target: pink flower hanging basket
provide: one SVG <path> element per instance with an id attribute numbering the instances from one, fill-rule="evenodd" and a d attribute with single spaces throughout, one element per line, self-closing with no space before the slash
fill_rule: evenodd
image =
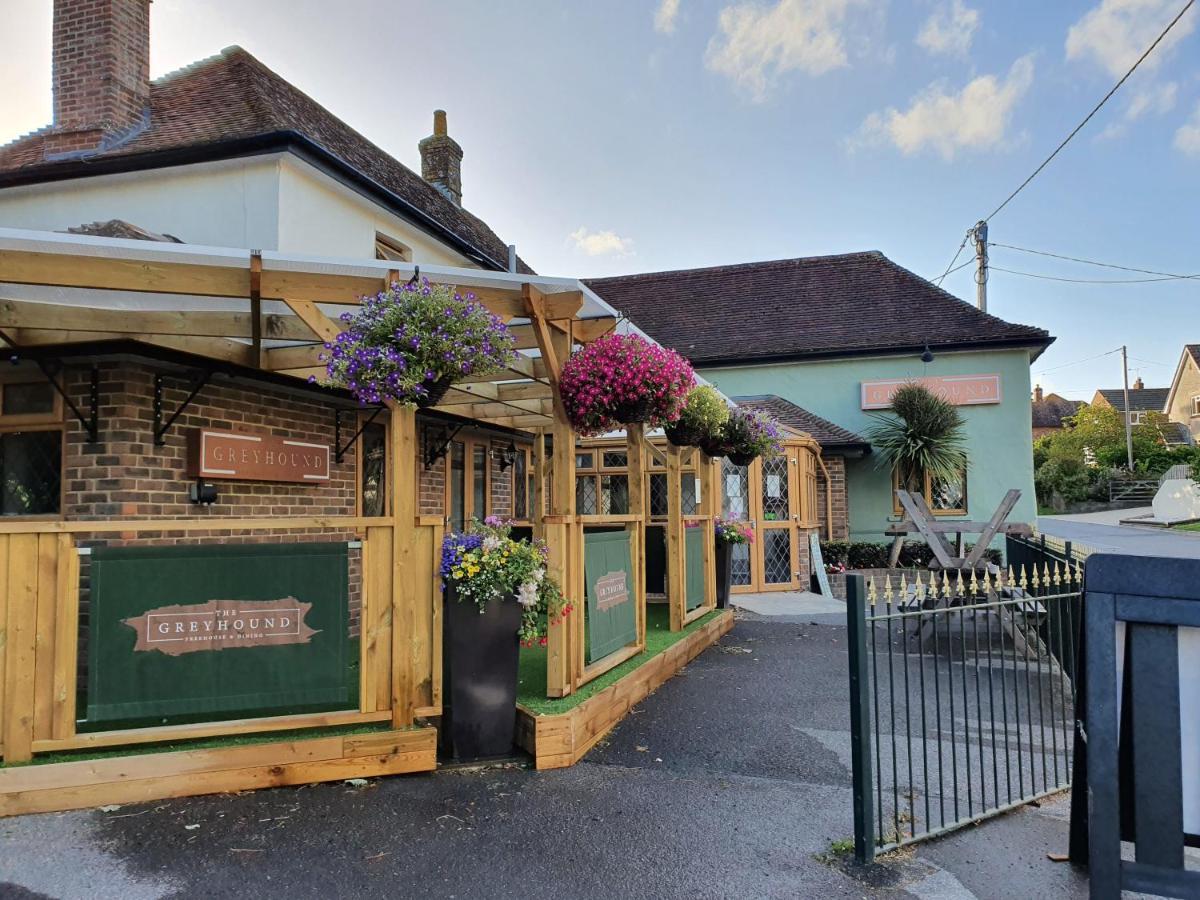
<path id="1" fill-rule="evenodd" d="M 692 366 L 680 355 L 636 335 L 609 334 L 591 343 L 572 356 L 563 367 L 560 386 L 563 403 L 575 429 L 584 435 L 595 435 L 618 429 L 621 425 L 643 423 L 653 428 L 664 426 L 678 419 L 688 393 L 696 385 Z"/>

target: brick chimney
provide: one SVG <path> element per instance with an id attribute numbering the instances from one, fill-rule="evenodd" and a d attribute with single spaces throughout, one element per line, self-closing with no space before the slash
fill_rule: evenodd
<path id="1" fill-rule="evenodd" d="M 1144 387 L 1144 383 L 1141 377 L 1137 377 L 1132 386 L 1132 390 L 1142 390 Z"/>
<path id="2" fill-rule="evenodd" d="M 110 147 L 139 130 L 147 120 L 149 95 L 149 0 L 54 0 L 53 23 L 53 128 L 45 140 L 45 153 L 48 158 L 86 153 Z"/>
<path id="3" fill-rule="evenodd" d="M 422 177 L 434 186 L 457 206 L 461 206 L 462 196 L 461 173 L 462 147 L 447 134 L 447 119 L 445 110 L 435 110 L 433 135 L 422 139 L 419 143 L 422 165 Z"/>
<path id="4" fill-rule="evenodd" d="M 1043 401 L 1043 390 L 1040 384 L 1035 386 L 1033 394 L 1033 401 L 1039 403 Z"/>

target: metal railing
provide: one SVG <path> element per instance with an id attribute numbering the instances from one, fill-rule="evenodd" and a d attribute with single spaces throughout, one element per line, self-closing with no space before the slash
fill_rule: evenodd
<path id="1" fill-rule="evenodd" d="M 856 859 L 868 863 L 875 855 L 968 825 L 1069 787 L 1075 726 L 1075 671 L 1081 615 L 1082 567 L 1056 561 L 990 573 L 934 573 L 913 583 L 848 577 L 847 588 Z"/>

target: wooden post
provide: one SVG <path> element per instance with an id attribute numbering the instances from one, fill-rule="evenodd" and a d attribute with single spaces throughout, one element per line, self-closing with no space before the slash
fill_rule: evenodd
<path id="1" fill-rule="evenodd" d="M 549 627 L 547 665 L 547 694 L 551 697 L 567 696 L 575 689 L 582 668 L 583 648 L 582 535 L 575 522 L 575 435 L 563 405 L 559 388 L 561 369 L 572 349 L 572 323 L 569 319 L 550 322 L 546 297 L 532 285 L 525 284 L 522 291 L 525 304 L 553 391 L 553 420 L 551 432 L 553 443 L 552 482 L 548 513 L 543 519 L 543 532 L 549 553 L 548 574 L 557 579 L 574 610 L 566 619 Z"/>
<path id="2" fill-rule="evenodd" d="M 697 449 L 696 454 L 700 493 L 699 512 L 706 517 L 703 524 L 708 533 L 703 542 L 704 551 L 705 592 L 704 605 L 709 608 L 716 608 L 716 576 L 714 518 L 720 512 L 716 490 L 715 466 L 718 462 Z"/>
<path id="3" fill-rule="evenodd" d="M 627 472 L 629 504 L 629 513 L 641 517 L 628 526 L 632 533 L 632 553 L 635 584 L 636 624 L 639 646 L 644 649 L 646 642 L 646 611 L 645 538 L 646 518 L 646 455 L 644 425 L 637 423 L 626 426 Z"/>
<path id="4" fill-rule="evenodd" d="M 37 588 L 39 566 L 38 552 L 39 540 L 37 533 L 12 535 L 7 541 L 8 547 L 6 596 L 7 610 L 6 659 L 3 673 L 4 713 L 2 726 L 4 761 L 8 763 L 25 762 L 31 760 L 34 722 Z"/>
<path id="5" fill-rule="evenodd" d="M 671 631 L 682 630 L 686 604 L 686 568 L 684 530 L 682 507 L 681 476 L 682 472 L 681 448 L 668 443 L 666 455 L 666 474 L 668 487 L 666 583 Z"/>
<path id="6" fill-rule="evenodd" d="M 417 443 L 415 411 L 412 407 L 395 405 L 390 414 L 391 464 L 390 481 L 394 485 L 393 496 L 392 657 L 391 677 L 392 723 L 395 728 L 413 724 L 414 662 L 414 608 L 422 591 L 416 579 L 425 578 L 432 579 L 433 573 L 427 570 L 426 560 L 418 559 L 416 553 L 416 516 L 417 504 L 416 463 Z"/>
<path id="7" fill-rule="evenodd" d="M 545 539 L 544 527 L 546 470 L 545 435 L 543 428 L 538 428 L 534 436 L 532 458 L 532 488 L 528 490 L 527 505 L 534 538 Z"/>

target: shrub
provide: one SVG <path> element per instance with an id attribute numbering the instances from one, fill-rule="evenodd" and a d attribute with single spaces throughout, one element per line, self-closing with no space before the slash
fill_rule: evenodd
<path id="1" fill-rule="evenodd" d="M 820 545 L 824 563 L 831 565 L 843 565 L 848 569 L 883 569 L 888 567 L 891 544 L 865 541 L 822 541 Z M 913 540 L 903 542 L 898 564 L 902 568 L 927 568 L 934 557 L 931 549 L 926 542 Z M 983 556 L 986 561 L 999 565 L 1002 557 L 1000 551 L 990 547 Z M 972 545 L 967 545 L 968 552 Z"/>

